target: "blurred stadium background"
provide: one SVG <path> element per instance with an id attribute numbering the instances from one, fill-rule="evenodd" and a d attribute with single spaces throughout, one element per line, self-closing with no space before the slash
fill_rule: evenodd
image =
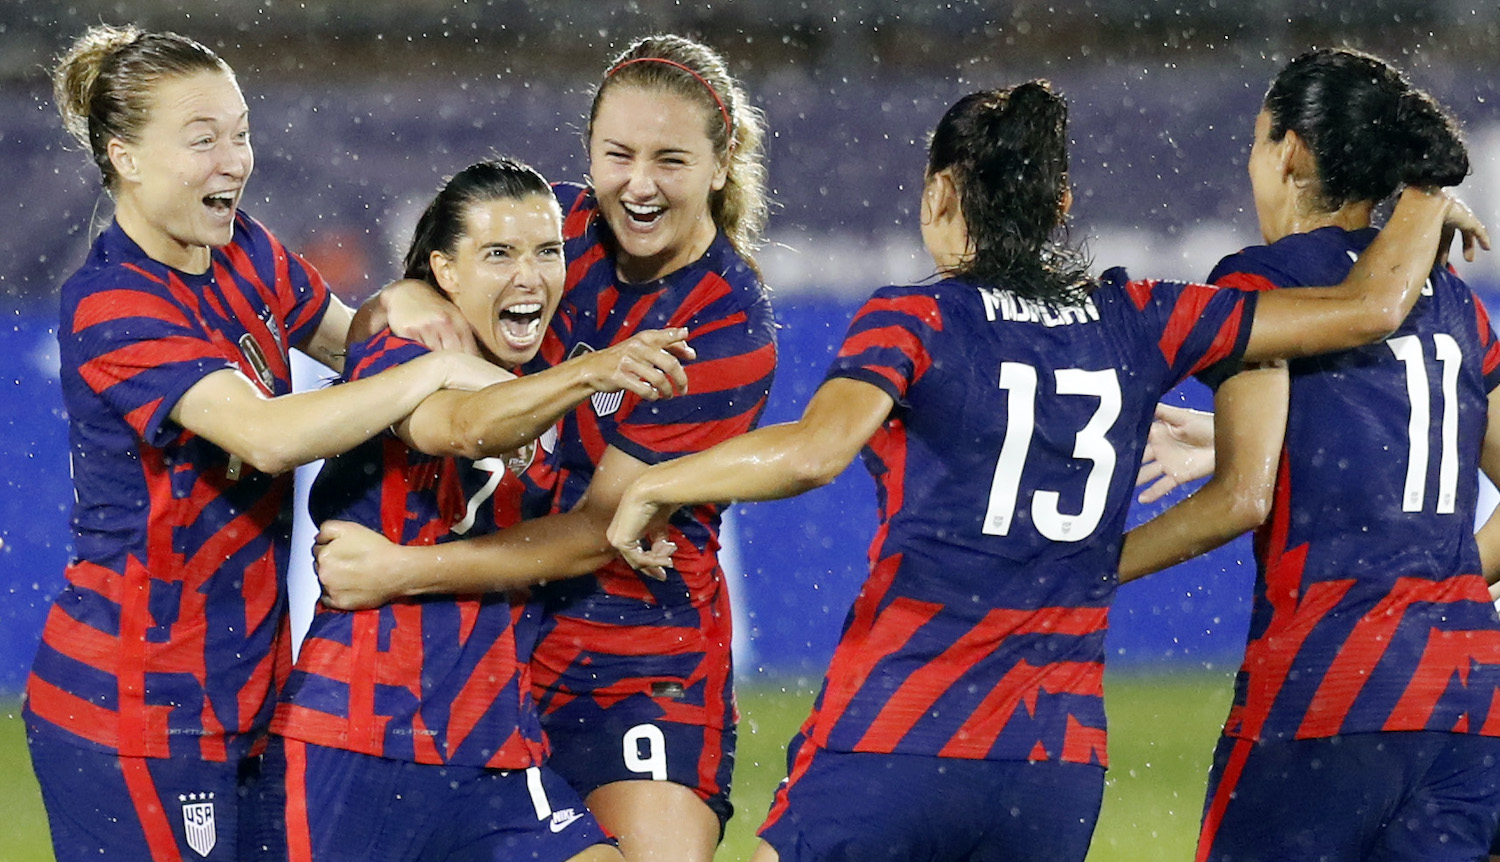
<path id="1" fill-rule="evenodd" d="M 45 69 L 71 38 L 98 21 L 181 31 L 214 46 L 235 68 L 251 106 L 258 167 L 243 205 L 316 264 L 349 302 L 360 300 L 393 275 L 418 210 L 445 175 L 494 150 L 529 159 L 551 178 L 580 180 L 586 168 L 578 135 L 592 84 L 612 54 L 638 35 L 660 30 L 694 34 L 723 50 L 770 122 L 769 163 L 775 210 L 762 263 L 775 292 L 783 358 L 766 421 L 794 419 L 813 390 L 854 306 L 872 287 L 928 274 L 913 222 L 925 134 L 949 102 L 968 90 L 1045 75 L 1072 99 L 1074 236 L 1086 239 L 1096 262 L 1161 277 L 1201 278 L 1221 255 L 1258 240 L 1244 168 L 1251 122 L 1266 82 L 1281 62 L 1312 46 L 1350 44 L 1390 57 L 1447 104 L 1466 126 L 1476 166 L 1464 194 L 1491 226 L 1500 224 L 1500 7 L 1461 0 L 1366 0 L 1362 3 L 1195 0 L 958 0 L 738 0 L 731 2 L 548 0 L 303 0 L 10 0 L 0 10 L 0 368 L 4 371 L 0 439 L 0 861 L 48 859 L 44 822 L 25 756 L 17 702 L 48 602 L 62 583 L 69 499 L 65 429 L 56 382 L 56 290 L 110 210 L 85 155 L 68 146 L 51 103 Z M 1188 858 L 1198 817 L 1203 779 L 1246 625 L 1250 571 L 1243 539 L 1222 552 L 1124 589 L 1113 614 L 1110 648 L 1111 780 L 1092 860 Z M 870 481 L 857 468 L 831 487 L 796 500 L 734 510 L 743 724 L 735 819 L 720 858 L 745 859 L 773 784 L 784 774 L 782 746 L 801 719 L 862 576 L 872 521 Z M 1490 297 L 1500 284 L 1500 256 L 1462 269 Z M 1176 397 L 1201 406 L 1207 393 L 1191 385 Z"/>

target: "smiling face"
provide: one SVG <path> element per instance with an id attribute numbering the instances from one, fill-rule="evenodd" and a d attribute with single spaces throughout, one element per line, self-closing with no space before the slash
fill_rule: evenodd
<path id="1" fill-rule="evenodd" d="M 190 273 L 207 271 L 210 248 L 227 244 L 232 239 L 234 214 L 253 166 L 246 104 L 233 76 L 224 71 L 203 71 L 161 80 L 154 89 L 149 118 L 135 143 L 111 139 L 108 152 L 118 174 L 116 185 L 117 217 L 123 229 L 154 259 Z"/>
<path id="2" fill-rule="evenodd" d="M 715 153 L 705 125 L 719 118 L 698 104 L 668 91 L 619 83 L 603 95 L 593 121 L 589 145 L 590 173 L 601 211 L 619 245 L 617 272 L 623 280 L 639 283 L 664 277 L 702 256 L 718 231 L 710 211 L 710 195 L 724 187 L 728 164 Z"/>
<path id="3" fill-rule="evenodd" d="M 437 250 L 431 253 L 430 264 L 434 278 L 468 321 L 482 347 L 496 363 L 511 370 L 532 359 L 539 348 L 547 325 L 559 302 L 565 278 L 561 213 L 554 197 L 549 194 L 529 194 L 520 198 L 501 198 L 472 203 L 465 208 L 465 230 L 451 256 Z"/>

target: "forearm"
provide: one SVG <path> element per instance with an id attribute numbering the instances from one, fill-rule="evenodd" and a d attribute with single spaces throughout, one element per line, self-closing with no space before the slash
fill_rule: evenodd
<path id="1" fill-rule="evenodd" d="M 367 379 L 332 387 L 270 398 L 264 396 L 235 371 L 215 372 L 184 395 L 173 412 L 173 419 L 263 472 L 275 474 L 315 460 L 348 451 L 404 417 L 444 382 L 436 365 L 419 360 Z M 219 375 L 234 375 L 233 380 Z"/>
<path id="2" fill-rule="evenodd" d="M 725 441 L 706 451 L 653 465 L 631 487 L 630 494 L 638 502 L 676 506 L 783 499 L 830 483 L 848 464 L 864 440 L 857 441 L 846 453 L 810 443 L 812 436 L 801 422 L 769 426 Z"/>
<path id="3" fill-rule="evenodd" d="M 1256 495 L 1236 492 L 1234 479 L 1215 476 L 1191 496 L 1125 534 L 1119 566 L 1119 580 L 1121 584 L 1166 568 L 1217 548 L 1247 530 L 1259 525 L 1264 519 L 1264 510 L 1257 502 Z"/>
<path id="4" fill-rule="evenodd" d="M 1379 340 L 1397 329 L 1413 306 L 1433 266 L 1449 200 L 1444 194 L 1409 188 L 1404 190 L 1388 224 L 1358 259 L 1343 282 L 1335 287 L 1271 292 L 1260 296 L 1245 356 L 1248 361 L 1312 355 L 1356 347 Z"/>
<path id="5" fill-rule="evenodd" d="M 614 555 L 604 536 L 605 525 L 583 513 L 572 512 L 526 521 L 489 535 L 431 546 L 406 546 L 393 551 L 394 559 L 389 570 L 401 595 L 468 594 L 501 591 L 584 574 L 604 566 Z"/>
<path id="6" fill-rule="evenodd" d="M 565 363 L 540 373 L 508 380 L 467 396 L 464 407 L 454 414 L 454 432 L 462 446 L 480 456 L 509 452 L 534 440 L 595 391 L 578 363 Z"/>

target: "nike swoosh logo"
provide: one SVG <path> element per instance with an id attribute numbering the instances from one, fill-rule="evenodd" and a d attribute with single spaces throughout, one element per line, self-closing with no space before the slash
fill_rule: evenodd
<path id="1" fill-rule="evenodd" d="M 576 813 L 569 809 L 565 811 L 554 812 L 549 825 L 550 832 L 556 833 L 560 832 L 568 827 L 578 820 L 582 818 L 582 814 Z"/>

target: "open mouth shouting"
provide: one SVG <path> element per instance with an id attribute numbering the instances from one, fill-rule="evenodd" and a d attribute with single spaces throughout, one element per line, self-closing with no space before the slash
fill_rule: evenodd
<path id="1" fill-rule="evenodd" d="M 540 341 L 542 334 L 542 317 L 543 305 L 539 302 L 532 301 L 516 303 L 501 309 L 498 314 L 497 332 L 509 348 L 520 351 L 528 350 Z"/>
<path id="2" fill-rule="evenodd" d="M 217 192 L 204 196 L 202 200 L 206 208 L 218 218 L 232 218 L 238 195 L 236 190 Z"/>
<path id="3" fill-rule="evenodd" d="M 668 208 L 658 205 L 649 205 L 637 204 L 621 201 L 621 205 L 626 214 L 628 223 L 633 227 L 645 229 L 649 228 L 659 221 L 665 213 Z"/>

